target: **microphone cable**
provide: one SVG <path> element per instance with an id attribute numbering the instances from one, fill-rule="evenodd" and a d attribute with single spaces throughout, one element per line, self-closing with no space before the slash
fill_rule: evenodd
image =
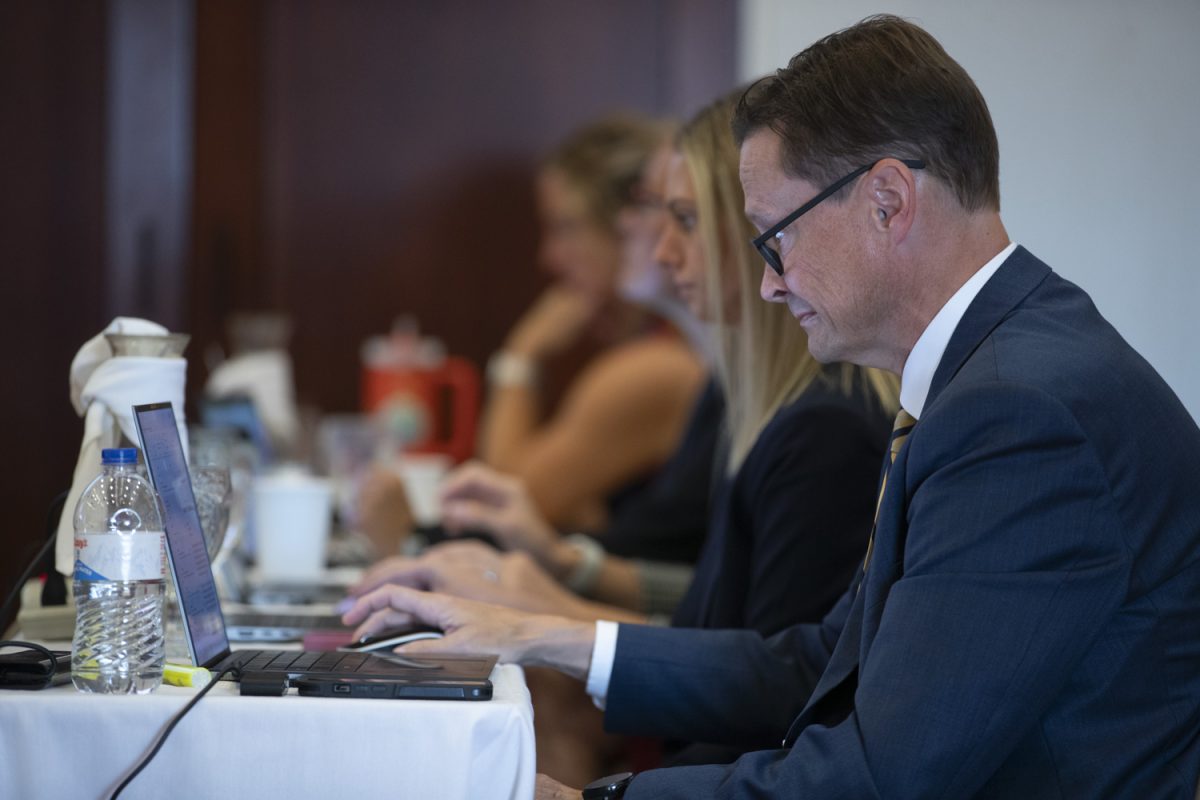
<path id="1" fill-rule="evenodd" d="M 57 531 L 58 517 L 55 512 L 60 511 L 68 493 L 64 491 L 52 503 L 48 513 L 46 529 L 46 540 L 28 565 L 6 597 L 0 609 L 0 620 L 6 620 L 11 605 L 18 597 L 25 583 L 56 541 L 55 535 Z"/>

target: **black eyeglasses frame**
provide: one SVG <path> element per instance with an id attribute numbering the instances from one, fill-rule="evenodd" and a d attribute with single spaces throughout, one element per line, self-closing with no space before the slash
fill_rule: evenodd
<path id="1" fill-rule="evenodd" d="M 769 243 L 784 229 L 856 178 L 872 169 L 884 159 L 879 159 L 870 164 L 860 167 L 839 179 L 765 231 L 751 242 L 755 248 L 775 273 L 782 277 L 784 270 L 781 254 Z M 927 166 L 923 160 L 909 159 L 897 159 L 911 169 L 923 169 Z"/>

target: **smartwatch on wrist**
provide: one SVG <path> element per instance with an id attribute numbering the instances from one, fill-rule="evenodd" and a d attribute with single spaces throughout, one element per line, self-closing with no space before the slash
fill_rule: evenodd
<path id="1" fill-rule="evenodd" d="M 623 797 L 634 773 L 624 772 L 601 778 L 588 784 L 583 790 L 582 794 L 583 800 L 617 800 Z"/>
<path id="2" fill-rule="evenodd" d="M 587 596 L 595 586 L 607 553 L 603 547 L 595 538 L 582 533 L 573 533 L 562 540 L 579 554 L 579 563 L 562 582 L 576 594 Z"/>

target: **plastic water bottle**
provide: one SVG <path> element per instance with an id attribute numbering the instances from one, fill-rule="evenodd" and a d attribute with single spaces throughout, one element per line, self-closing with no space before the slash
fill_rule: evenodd
<path id="1" fill-rule="evenodd" d="M 75 545 L 74 591 L 76 607 L 76 623 L 72 651 L 72 682 L 79 691 L 110 694 L 149 693 L 161 684 L 164 666 L 163 602 L 166 570 L 165 538 L 157 494 L 138 471 L 136 448 L 103 449 L 101 475 L 89 484 L 77 504 L 74 517 Z"/>

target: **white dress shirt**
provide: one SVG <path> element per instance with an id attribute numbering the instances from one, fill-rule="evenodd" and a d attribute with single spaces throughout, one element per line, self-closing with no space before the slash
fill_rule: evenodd
<path id="1" fill-rule="evenodd" d="M 969 278 L 942 307 L 919 337 L 905 363 L 901 378 L 900 405 L 916 419 L 920 419 L 933 377 L 951 337 L 970 304 L 985 284 L 1018 246 L 1014 243 L 1010 243 Z M 598 620 L 586 687 L 588 693 L 599 707 L 604 708 L 615 657 L 616 644 L 619 627 L 616 622 Z"/>
<path id="2" fill-rule="evenodd" d="M 985 284 L 1017 247 L 1016 243 L 1011 243 L 973 274 L 944 305 L 927 326 L 913 347 L 905 363 L 901 378 L 900 404 L 915 419 L 920 419 L 934 375 L 951 337 L 970 304 Z"/>

